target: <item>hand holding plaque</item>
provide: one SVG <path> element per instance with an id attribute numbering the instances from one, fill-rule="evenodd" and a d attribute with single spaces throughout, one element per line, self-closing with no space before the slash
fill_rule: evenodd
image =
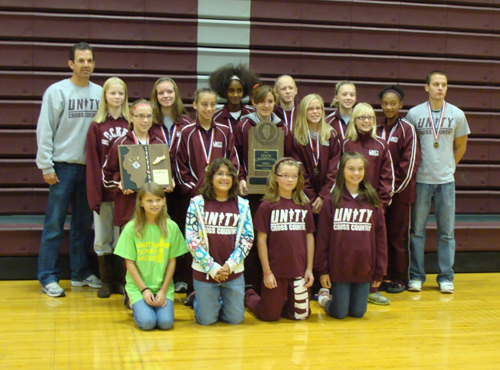
<path id="1" fill-rule="evenodd" d="M 120 169 L 122 188 L 125 190 L 137 190 L 148 182 L 154 182 L 165 188 L 172 186 L 172 180 L 170 158 L 168 145 L 164 144 L 154 144 L 152 145 L 122 145 L 118 146 Z"/>
<path id="2" fill-rule="evenodd" d="M 267 187 L 267 179 L 276 161 L 284 156 L 284 134 L 283 130 L 270 121 L 262 121 L 255 126 L 250 128 L 248 136 L 249 141 L 248 146 L 249 150 L 248 155 L 249 160 L 248 167 L 247 185 L 248 193 L 253 194 L 264 194 Z"/>

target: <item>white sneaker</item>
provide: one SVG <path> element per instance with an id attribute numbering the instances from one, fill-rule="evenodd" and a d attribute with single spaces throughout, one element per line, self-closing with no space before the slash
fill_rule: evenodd
<path id="1" fill-rule="evenodd" d="M 318 292 L 318 302 L 322 308 L 324 305 L 328 299 L 331 299 L 330 290 L 326 288 L 320 288 L 320 289 Z"/>
<path id="2" fill-rule="evenodd" d="M 66 295 L 65 290 L 61 288 L 57 282 L 51 282 L 42 287 L 41 291 L 51 297 L 63 297 Z"/>
<path id="3" fill-rule="evenodd" d="M 451 282 L 444 282 L 439 284 L 440 292 L 444 294 L 453 294 L 454 292 L 454 284 Z"/>
<path id="4" fill-rule="evenodd" d="M 422 286 L 422 282 L 418 280 L 409 280 L 408 285 L 408 290 L 414 292 L 421 292 Z"/>
<path id="5" fill-rule="evenodd" d="M 82 287 L 87 286 L 91 288 L 100 288 L 102 285 L 101 281 L 94 275 L 92 273 L 90 276 L 83 280 L 79 281 L 72 280 L 71 282 L 71 286 L 78 287 Z"/>
<path id="6" fill-rule="evenodd" d="M 184 282 L 180 281 L 176 283 L 175 284 L 175 290 L 174 288 L 175 293 L 186 293 L 188 288 L 188 285 Z"/>

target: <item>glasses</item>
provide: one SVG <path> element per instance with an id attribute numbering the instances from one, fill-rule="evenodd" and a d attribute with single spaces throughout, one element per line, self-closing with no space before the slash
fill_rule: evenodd
<path id="1" fill-rule="evenodd" d="M 145 115 L 139 114 L 141 115 L 136 115 L 132 114 L 132 116 L 138 118 L 142 120 L 146 119 L 151 120 L 153 116 L 154 115 L 149 114 L 151 115 Z"/>
<path id="2" fill-rule="evenodd" d="M 157 204 L 161 204 L 163 200 L 164 199 L 158 198 L 160 199 L 150 199 L 143 201 L 147 204 L 150 205 Z"/>
<path id="3" fill-rule="evenodd" d="M 292 180 L 298 179 L 299 176 L 295 174 L 294 175 L 284 174 L 274 174 L 277 176 L 283 178 L 290 179 L 294 179 Z"/>
<path id="4" fill-rule="evenodd" d="M 217 172 L 216 171 L 215 176 L 220 177 L 224 177 L 233 178 L 234 176 L 234 174 L 230 173 L 221 172 Z"/>
<path id="5" fill-rule="evenodd" d="M 310 107 L 306 109 L 308 110 L 306 111 L 311 111 L 309 112 L 316 111 L 322 111 L 322 108 L 320 107 Z"/>
<path id="6" fill-rule="evenodd" d="M 362 121 L 367 121 L 365 120 L 372 121 L 376 118 L 373 116 L 360 116 L 356 118 Z"/>

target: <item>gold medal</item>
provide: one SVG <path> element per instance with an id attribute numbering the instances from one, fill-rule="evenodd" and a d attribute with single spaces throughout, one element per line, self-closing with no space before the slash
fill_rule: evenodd
<path id="1" fill-rule="evenodd" d="M 434 148 L 438 148 L 439 147 L 439 143 L 437 142 L 436 142 L 433 144 Z"/>
<path id="2" fill-rule="evenodd" d="M 320 171 L 318 167 L 315 167 L 314 172 L 314 173 L 317 177 L 320 173 Z"/>

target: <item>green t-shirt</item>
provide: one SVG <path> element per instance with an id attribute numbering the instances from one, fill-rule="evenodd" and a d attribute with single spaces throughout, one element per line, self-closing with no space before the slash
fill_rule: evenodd
<path id="1" fill-rule="evenodd" d="M 141 278 L 144 283 L 150 290 L 153 294 L 157 294 L 161 287 L 164 279 L 168 260 L 182 255 L 188 252 L 184 237 L 174 221 L 167 219 L 167 226 L 168 234 L 165 240 L 162 237 L 158 226 L 147 224 L 145 230 L 143 238 L 138 237 L 135 233 L 133 226 L 133 221 L 128 222 L 124 228 L 121 234 L 116 247 L 114 253 L 126 259 L 134 261 Z M 142 294 L 129 273 L 127 271 L 126 278 L 126 289 L 132 305 L 143 298 Z M 172 280 L 168 286 L 167 299 L 174 300 L 174 284 Z"/>

